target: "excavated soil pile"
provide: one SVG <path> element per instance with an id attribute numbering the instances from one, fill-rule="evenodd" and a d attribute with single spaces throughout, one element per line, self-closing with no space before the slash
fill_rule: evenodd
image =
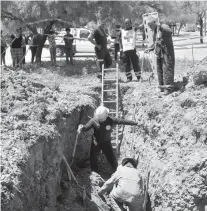
<path id="1" fill-rule="evenodd" d="M 207 89 L 206 85 L 207 69 L 207 57 L 193 68 L 189 69 L 188 74 L 183 78 L 189 82 L 185 88 L 183 85 L 182 89 L 167 96 L 158 94 L 155 84 L 151 86 L 143 83 L 138 86 L 134 85 L 131 89 L 128 90 L 124 97 L 124 106 L 126 117 L 130 118 L 134 118 L 141 124 L 135 131 L 129 127 L 125 129 L 125 136 L 121 150 L 122 158 L 126 155 L 139 156 L 139 163 L 138 167 L 143 174 L 144 179 L 150 170 L 149 191 L 152 203 L 152 207 L 154 211 L 203 211 L 207 209 Z M 183 72 L 180 70 L 175 70 L 178 72 Z"/>

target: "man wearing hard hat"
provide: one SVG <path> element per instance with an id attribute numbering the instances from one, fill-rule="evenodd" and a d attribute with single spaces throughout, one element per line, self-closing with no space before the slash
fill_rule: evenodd
<path id="1" fill-rule="evenodd" d="M 103 106 L 99 106 L 95 111 L 94 116 L 86 125 L 79 125 L 78 130 L 79 134 L 82 131 L 87 131 L 93 128 L 94 130 L 93 136 L 93 140 L 91 144 L 91 148 L 90 159 L 91 167 L 92 171 L 98 171 L 97 157 L 101 150 L 103 152 L 114 171 L 116 171 L 117 166 L 118 166 L 116 157 L 113 151 L 111 140 L 112 126 L 117 124 L 132 125 L 137 125 L 138 123 L 131 121 L 115 118 L 109 116 L 109 109 Z"/>

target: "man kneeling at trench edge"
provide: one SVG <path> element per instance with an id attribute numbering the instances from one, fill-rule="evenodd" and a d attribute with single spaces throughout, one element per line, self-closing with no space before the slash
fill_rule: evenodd
<path id="1" fill-rule="evenodd" d="M 93 171 L 98 172 L 98 168 L 97 159 L 98 155 L 100 152 L 102 150 L 113 170 L 116 171 L 118 165 L 117 160 L 112 147 L 111 140 L 112 126 L 117 124 L 132 125 L 137 125 L 138 123 L 132 121 L 120 119 L 118 118 L 109 117 L 109 109 L 103 106 L 99 106 L 95 111 L 94 116 L 86 125 L 79 125 L 78 130 L 79 134 L 82 131 L 87 131 L 92 128 L 94 129 L 93 139 L 91 145 L 90 159 L 91 169 Z"/>
<path id="2" fill-rule="evenodd" d="M 127 206 L 129 211 L 143 211 L 144 197 L 144 187 L 143 180 L 137 169 L 137 162 L 135 159 L 131 158 L 125 158 L 122 160 L 122 164 L 118 167 L 116 172 L 111 176 L 111 178 L 106 181 L 99 191 L 98 194 L 102 197 L 104 193 L 110 192 L 109 196 L 110 200 L 110 203 L 114 211 L 122 211 L 126 210 L 124 207 L 125 204 Z M 146 207 L 146 211 L 151 211 L 151 206 L 150 202 L 149 195 L 147 195 L 148 199 L 148 202 Z"/>

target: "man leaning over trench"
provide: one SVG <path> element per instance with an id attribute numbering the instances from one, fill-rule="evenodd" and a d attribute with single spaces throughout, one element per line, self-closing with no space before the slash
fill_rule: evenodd
<path id="1" fill-rule="evenodd" d="M 79 125 L 78 130 L 79 134 L 82 131 L 87 131 L 91 129 L 92 128 L 94 129 L 93 138 L 91 145 L 90 159 L 91 169 L 93 171 L 98 172 L 98 169 L 97 158 L 101 150 L 103 152 L 114 171 L 116 171 L 118 165 L 117 160 L 112 147 L 111 140 L 112 126 L 118 124 L 131 125 L 135 125 L 139 124 L 133 121 L 132 121 L 115 118 L 109 116 L 109 109 L 103 106 L 99 106 L 95 111 L 94 116 L 86 125 Z"/>
<path id="2" fill-rule="evenodd" d="M 137 162 L 135 159 L 131 158 L 125 158 L 122 160 L 122 164 L 118 167 L 116 172 L 112 175 L 110 179 L 108 179 L 100 189 L 98 193 L 101 197 L 106 193 L 108 192 L 109 193 L 110 201 L 112 208 L 117 211 L 122 211 L 126 210 L 123 205 L 127 206 L 129 211 L 143 211 L 144 197 L 144 187 L 143 180 L 138 170 L 137 169 Z M 148 202 L 146 208 L 147 211 L 151 211 L 151 206 L 150 201 L 148 195 Z"/>
<path id="3" fill-rule="evenodd" d="M 101 73 L 97 74 L 98 79 L 102 77 L 102 65 L 104 64 L 105 69 L 110 67 L 112 63 L 112 59 L 110 55 L 109 51 L 107 48 L 107 36 L 105 30 L 105 24 L 101 23 L 93 30 L 88 39 L 91 43 L 95 45 L 95 52 L 100 68 L 100 72 Z"/>

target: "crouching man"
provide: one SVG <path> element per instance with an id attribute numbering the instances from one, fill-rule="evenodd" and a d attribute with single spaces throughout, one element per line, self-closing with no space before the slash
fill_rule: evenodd
<path id="1" fill-rule="evenodd" d="M 131 158 L 125 158 L 122 160 L 122 164 L 118 167 L 116 172 L 112 175 L 110 179 L 107 180 L 101 188 L 98 193 L 101 197 L 106 193 L 108 192 L 110 197 L 111 206 L 112 206 L 114 210 L 118 211 L 122 211 L 126 209 L 122 206 L 124 205 L 127 206 L 129 211 L 143 211 L 144 195 L 144 185 L 141 177 L 137 169 L 137 163 L 135 159 Z M 151 209 L 148 205 L 146 211 L 150 211 Z"/>
<path id="2" fill-rule="evenodd" d="M 116 171 L 118 165 L 117 160 L 112 147 L 111 140 L 112 126 L 117 124 L 132 125 L 137 125 L 137 123 L 132 121 L 120 119 L 118 118 L 109 117 L 109 109 L 103 106 L 99 106 L 95 111 L 94 116 L 86 125 L 79 125 L 78 130 L 79 134 L 82 131 L 87 131 L 92 128 L 94 129 L 93 138 L 91 145 L 90 159 L 91 169 L 93 171 L 98 172 L 98 166 L 97 159 L 100 152 L 102 150 L 113 170 Z"/>

